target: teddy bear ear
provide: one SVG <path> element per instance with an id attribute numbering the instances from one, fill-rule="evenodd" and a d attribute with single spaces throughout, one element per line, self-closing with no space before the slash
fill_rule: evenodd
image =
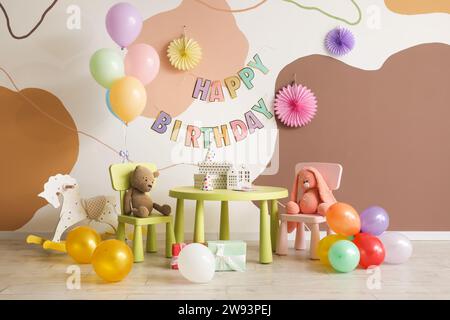
<path id="1" fill-rule="evenodd" d="M 155 178 L 159 176 L 160 175 L 159 171 L 155 171 L 154 173 L 153 171 L 153 174 Z"/>

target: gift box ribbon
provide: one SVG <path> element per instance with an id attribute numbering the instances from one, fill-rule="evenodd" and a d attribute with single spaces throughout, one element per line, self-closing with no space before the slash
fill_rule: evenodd
<path id="1" fill-rule="evenodd" d="M 245 272 L 244 271 L 241 266 L 236 263 L 235 260 L 240 260 L 244 262 L 245 262 L 246 257 L 244 253 L 244 255 L 240 255 L 226 256 L 224 254 L 225 249 L 225 245 L 221 243 L 216 244 L 217 248 L 215 256 L 216 256 L 217 269 L 221 270 L 226 269 L 227 267 L 235 271 L 241 272 Z"/>

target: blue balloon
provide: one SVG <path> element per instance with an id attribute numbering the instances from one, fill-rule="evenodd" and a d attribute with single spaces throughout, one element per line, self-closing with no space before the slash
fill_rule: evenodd
<path id="1" fill-rule="evenodd" d="M 107 89 L 106 94 L 106 104 L 108 109 L 114 117 L 120 121 L 121 123 L 125 123 L 113 112 L 110 102 L 110 91 L 111 90 Z"/>

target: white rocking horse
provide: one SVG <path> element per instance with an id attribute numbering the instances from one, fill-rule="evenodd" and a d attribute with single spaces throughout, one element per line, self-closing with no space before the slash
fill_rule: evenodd
<path id="1" fill-rule="evenodd" d="M 44 249 L 50 249 L 65 252 L 65 242 L 60 240 L 63 233 L 72 226 L 82 221 L 86 220 L 90 223 L 94 221 L 106 224 L 112 228 L 115 234 L 117 227 L 117 204 L 114 196 L 99 196 L 87 199 L 81 199 L 79 191 L 79 186 L 76 180 L 69 175 L 58 174 L 50 177 L 44 186 L 44 191 L 37 195 L 47 200 L 55 208 L 61 207 L 59 196 L 63 196 L 63 202 L 58 223 L 52 240 L 47 240 L 35 235 L 29 235 L 26 243 L 30 243 L 42 245 Z"/>

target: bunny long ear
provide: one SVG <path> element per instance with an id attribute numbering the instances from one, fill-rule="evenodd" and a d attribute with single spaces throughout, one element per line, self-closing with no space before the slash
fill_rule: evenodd
<path id="1" fill-rule="evenodd" d="M 293 186 L 291 192 L 290 200 L 296 202 L 297 202 L 298 191 L 298 187 L 299 183 L 298 181 L 300 176 L 301 169 L 295 176 L 294 183 L 293 181 Z"/>

